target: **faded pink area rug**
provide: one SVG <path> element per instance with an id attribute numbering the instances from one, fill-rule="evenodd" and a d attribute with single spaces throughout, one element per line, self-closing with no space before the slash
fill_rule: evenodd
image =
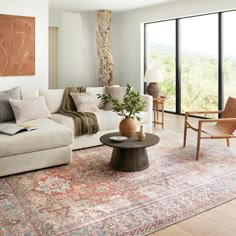
<path id="1" fill-rule="evenodd" d="M 195 161 L 195 145 L 190 143 L 186 148 L 181 148 L 182 136 L 174 132 L 164 131 L 160 133 L 161 142 L 157 145 L 148 149 L 150 167 L 144 171 L 129 173 L 112 170 L 109 166 L 111 148 L 103 146 L 74 152 L 73 161 L 70 165 L 51 168 L 0 178 L 0 235 L 44 235 L 100 235 L 146 235 L 202 212 L 233 199 L 236 197 L 236 156 L 234 152 L 223 145 L 217 145 L 213 142 L 203 142 L 199 163 Z"/>

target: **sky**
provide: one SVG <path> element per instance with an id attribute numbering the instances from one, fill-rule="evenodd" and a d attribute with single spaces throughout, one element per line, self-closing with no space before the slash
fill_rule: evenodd
<path id="1" fill-rule="evenodd" d="M 218 18 L 217 14 L 212 14 L 208 15 L 200 16 L 196 17 L 184 18 L 180 21 L 181 37 L 181 46 L 182 50 L 186 50 L 190 51 L 199 52 L 215 55 L 217 56 L 218 44 Z M 163 43 L 170 46 L 175 46 L 175 21 L 165 21 L 156 23 L 148 24 L 147 28 L 148 36 L 148 41 L 151 42 Z M 235 26 L 236 18 L 236 10 L 231 12 L 223 13 L 223 38 L 224 52 L 226 56 L 236 56 L 236 30 Z"/>

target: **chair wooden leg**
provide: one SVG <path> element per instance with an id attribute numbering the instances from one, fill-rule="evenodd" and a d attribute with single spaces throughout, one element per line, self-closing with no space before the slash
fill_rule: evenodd
<path id="1" fill-rule="evenodd" d="M 227 146 L 230 147 L 230 143 L 229 138 L 226 139 L 227 143 Z"/>
<path id="2" fill-rule="evenodd" d="M 185 116 L 184 130 L 184 134 L 183 147 L 187 146 L 186 145 L 187 131 L 187 116 Z"/>
<path id="3" fill-rule="evenodd" d="M 203 122 L 199 121 L 198 126 L 198 130 L 197 143 L 196 158 L 197 162 L 199 160 L 199 156 L 200 146 L 201 137 L 202 127 L 202 123 Z"/>
<path id="4" fill-rule="evenodd" d="M 197 145 L 196 155 L 196 159 L 198 162 L 199 158 L 200 144 L 201 138 L 201 130 L 198 131 Z"/>

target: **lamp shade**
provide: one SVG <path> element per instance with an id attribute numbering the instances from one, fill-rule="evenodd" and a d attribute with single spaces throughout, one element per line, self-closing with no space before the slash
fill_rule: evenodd
<path id="1" fill-rule="evenodd" d="M 162 82 L 164 79 L 160 70 L 158 69 L 147 69 L 146 74 L 145 72 L 144 82 Z"/>

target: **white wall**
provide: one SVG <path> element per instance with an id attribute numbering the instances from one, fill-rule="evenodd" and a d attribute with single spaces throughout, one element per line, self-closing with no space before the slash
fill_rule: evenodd
<path id="1" fill-rule="evenodd" d="M 61 26 L 61 12 L 59 11 L 49 11 L 49 26 L 54 27 L 56 27 L 60 28 Z"/>
<path id="2" fill-rule="evenodd" d="M 98 84 L 97 74 L 98 68 L 96 45 L 96 12 L 88 13 L 83 12 L 83 13 L 78 12 L 76 13 L 68 12 L 64 12 L 60 13 L 50 12 L 49 19 L 49 25 L 59 27 L 59 87 L 63 88 L 67 86 L 97 86 Z"/>
<path id="3" fill-rule="evenodd" d="M 122 14 L 115 14 L 113 17 L 113 52 L 115 72 L 115 80 L 119 80 L 121 85 L 126 85 L 127 81 L 138 90 L 142 92 L 143 90 L 143 62 L 143 23 L 160 20 L 171 19 L 181 17 L 213 12 L 223 10 L 236 9 L 236 0 L 206 0 L 202 1 L 188 0 L 183 0 L 181 1 L 168 3 L 153 7 L 140 10 L 129 11 Z"/>
<path id="4" fill-rule="evenodd" d="M 35 17 L 35 66 L 36 74 L 33 76 L 0 76 L 0 90 L 3 90 L 11 88 L 15 86 L 19 86 L 24 89 L 39 88 L 43 89 L 48 88 L 48 0 L 33 1 L 31 0 L 0 0 L 0 8 L 1 14 L 6 14 L 24 16 L 30 16 Z"/>

